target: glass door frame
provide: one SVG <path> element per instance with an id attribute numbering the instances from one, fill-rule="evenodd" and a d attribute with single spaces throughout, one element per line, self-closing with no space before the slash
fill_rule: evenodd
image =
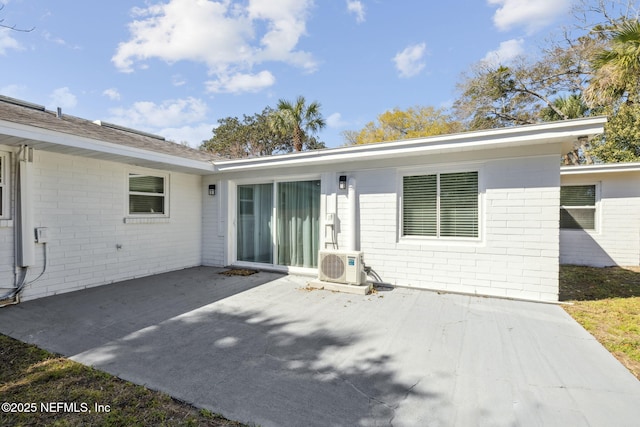
<path id="1" fill-rule="evenodd" d="M 227 216 L 228 220 L 227 243 L 227 264 L 242 267 L 256 268 L 287 272 L 298 272 L 304 274 L 316 274 L 317 268 L 296 267 L 277 264 L 278 257 L 277 228 L 278 184 L 286 182 L 315 181 L 320 181 L 320 209 L 318 221 L 319 249 L 323 247 L 325 238 L 323 231 L 324 217 L 326 202 L 325 180 L 321 174 L 310 174 L 308 175 L 284 176 L 269 179 L 249 178 L 228 181 L 228 193 Z M 243 261 L 239 261 L 237 253 L 238 243 L 238 185 L 272 184 L 272 220 L 273 224 L 271 232 L 272 256 L 271 263 L 266 263 Z"/>

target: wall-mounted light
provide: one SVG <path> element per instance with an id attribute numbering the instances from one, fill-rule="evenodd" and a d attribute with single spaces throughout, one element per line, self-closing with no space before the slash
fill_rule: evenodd
<path id="1" fill-rule="evenodd" d="M 340 175 L 339 178 L 339 189 L 342 190 L 346 189 L 347 185 L 347 176 L 345 175 Z"/>
<path id="2" fill-rule="evenodd" d="M 211 196 L 215 196 L 216 192 L 216 188 L 215 184 L 212 184 L 208 186 L 208 194 Z"/>

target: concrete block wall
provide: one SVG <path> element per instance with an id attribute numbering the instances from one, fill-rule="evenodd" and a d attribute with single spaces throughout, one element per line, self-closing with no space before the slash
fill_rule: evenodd
<path id="1" fill-rule="evenodd" d="M 201 176 L 169 172 L 169 217 L 150 220 L 136 220 L 126 223 L 127 175 L 134 168 L 124 164 L 40 151 L 36 151 L 34 158 L 34 227 L 48 227 L 49 241 L 46 246 L 47 269 L 43 276 L 24 290 L 22 299 L 26 300 L 183 268 L 202 265 Z M 36 243 L 36 265 L 29 269 L 28 281 L 34 279 L 44 269 L 45 245 Z"/>
<path id="2" fill-rule="evenodd" d="M 396 192 L 401 189 L 402 175 L 394 168 L 355 172 L 351 174 L 357 178 L 360 224 L 358 232 L 361 250 L 365 252 L 365 261 L 387 282 L 397 285 L 487 295 L 549 301 L 556 301 L 558 297 L 558 275 L 559 165 L 556 155 L 531 158 L 488 161 L 470 166 L 459 165 L 463 170 L 478 168 L 481 194 L 480 222 L 481 234 L 480 239 L 427 239 L 403 238 L 400 234 L 399 199 Z M 341 225 L 339 241 L 344 248 L 345 235 L 349 230 L 346 193 L 338 193 L 338 213 Z"/>
<path id="3" fill-rule="evenodd" d="M 616 265 L 625 266 L 640 266 L 640 172 L 618 172 L 616 173 L 605 173 L 562 176 L 561 183 L 565 185 L 596 184 L 600 191 L 600 198 L 596 205 L 596 217 L 597 223 L 596 230 L 560 230 L 560 263 L 565 264 L 586 265 L 599 267 Z"/>

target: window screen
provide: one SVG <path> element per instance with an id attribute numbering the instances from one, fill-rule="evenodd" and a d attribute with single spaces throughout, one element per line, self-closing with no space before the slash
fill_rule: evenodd
<path id="1" fill-rule="evenodd" d="M 596 185 L 577 185 L 575 186 L 562 186 L 560 196 L 560 227 L 564 229 L 576 229 L 595 230 L 595 224 Z"/>
<path id="2" fill-rule="evenodd" d="M 161 176 L 157 176 L 133 174 L 129 174 L 129 214 L 165 214 L 166 209 L 165 204 L 165 178 Z"/>

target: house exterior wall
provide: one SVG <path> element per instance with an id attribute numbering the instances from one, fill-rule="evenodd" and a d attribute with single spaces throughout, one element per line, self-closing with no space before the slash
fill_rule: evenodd
<path id="1" fill-rule="evenodd" d="M 282 170 L 265 171 L 255 170 L 222 174 L 204 179 L 203 184 L 217 182 L 222 192 L 204 204 L 204 227 L 205 239 L 203 259 L 206 265 L 223 265 L 234 261 L 232 245 L 234 231 L 232 218 L 227 219 L 228 205 L 234 203 L 233 183 L 239 180 L 260 182 L 291 177 L 322 179 L 321 235 L 325 236 L 320 248 L 334 249 L 330 227 L 325 226 L 327 212 L 336 215 L 337 248 L 347 249 L 351 231 L 356 233 L 357 250 L 363 250 L 366 264 L 374 269 L 384 282 L 395 285 L 485 295 L 551 301 L 558 300 L 559 218 L 559 162 L 555 147 L 541 147 L 501 151 L 471 152 L 395 159 L 373 162 L 352 161 L 348 163 L 287 169 L 284 177 Z M 477 169 L 479 173 L 480 223 L 480 237 L 476 239 L 421 239 L 407 238 L 400 235 L 402 175 Z M 337 185 L 340 174 L 356 180 L 357 194 L 357 224 L 350 224 L 348 190 L 340 190 Z"/>
<path id="2" fill-rule="evenodd" d="M 201 223 L 201 176 L 161 171 L 145 170 L 152 173 L 167 173 L 169 182 L 169 217 L 160 219 L 127 221 L 128 173 L 142 170 L 118 163 L 35 150 L 33 168 L 33 227 L 47 227 L 49 236 L 47 245 L 35 243 L 36 263 L 28 270 L 27 282 L 33 280 L 43 271 L 46 256 L 46 271 L 42 276 L 23 290 L 22 299 L 27 300 L 172 270 L 201 265 L 202 256 Z M 12 237 L 13 227 L 0 228 L 0 254 L 10 252 L 13 261 Z"/>
<path id="3" fill-rule="evenodd" d="M 596 202 L 596 230 L 560 230 L 560 263 L 565 264 L 585 265 L 598 267 L 618 265 L 625 266 L 640 266 L 640 172 L 627 171 L 629 172 L 589 173 L 574 175 L 562 175 L 561 180 L 562 185 L 591 185 L 595 184 L 599 195 Z"/>

